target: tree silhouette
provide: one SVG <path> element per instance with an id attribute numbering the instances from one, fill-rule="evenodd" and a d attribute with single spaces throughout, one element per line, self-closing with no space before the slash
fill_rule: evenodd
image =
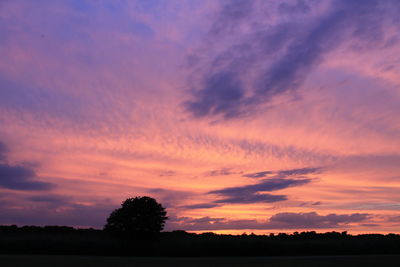
<path id="1" fill-rule="evenodd" d="M 167 219 L 165 208 L 154 199 L 150 197 L 145 196 L 143 197 L 128 198 L 122 203 L 121 207 L 113 211 L 107 219 L 106 225 L 104 226 L 104 230 L 113 234 L 130 238 L 140 238 L 149 239 L 157 237 L 164 226 Z"/>

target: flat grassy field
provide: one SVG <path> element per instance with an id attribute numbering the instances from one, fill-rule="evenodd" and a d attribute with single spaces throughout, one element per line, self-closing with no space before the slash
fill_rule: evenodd
<path id="1" fill-rule="evenodd" d="M 36 255 L 0 255 L 0 266 L 3 267 L 63 267 L 103 267 L 107 266 L 118 267 L 124 267 L 147 266 L 151 267 L 168 266 L 187 266 L 191 267 L 204 266 L 232 267 L 239 266 L 248 267 L 257 266 L 280 267 L 298 266 L 305 267 L 315 267 L 317 266 L 324 267 L 338 266 L 343 267 L 348 266 L 354 267 L 399 266 L 400 260 L 400 255 L 365 255 L 343 256 L 318 256 L 296 257 L 261 257 L 203 258 L 156 258 L 134 257 L 119 257 L 81 256 L 58 256 Z"/>

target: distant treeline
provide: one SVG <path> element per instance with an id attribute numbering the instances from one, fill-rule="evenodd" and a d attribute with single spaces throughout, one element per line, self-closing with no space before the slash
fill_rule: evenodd
<path id="1" fill-rule="evenodd" d="M 400 254 L 400 234 L 373 234 L 351 235 L 346 232 L 338 232 L 316 233 L 315 231 L 297 232 L 290 234 L 283 233 L 266 235 L 245 234 L 239 235 L 232 235 L 209 233 L 196 234 L 183 231 L 162 232 L 158 240 L 144 240 L 132 239 L 126 236 L 114 237 L 101 230 L 93 229 L 77 229 L 65 226 L 26 226 L 20 227 L 13 226 L 0 226 L 0 253 L 5 254 L 59 254 L 92 255 L 143 256 L 232 256 L 278 256 L 301 255 L 339 255 L 362 254 Z"/>
<path id="2" fill-rule="evenodd" d="M 33 233 L 48 233 L 55 234 L 60 233 L 58 234 L 79 233 L 100 233 L 103 231 L 98 229 L 90 228 L 75 228 L 68 226 L 25 226 L 19 227 L 16 225 L 0 225 L 0 234 L 8 234 L 13 233 L 17 234 L 26 233 L 24 234 Z"/>

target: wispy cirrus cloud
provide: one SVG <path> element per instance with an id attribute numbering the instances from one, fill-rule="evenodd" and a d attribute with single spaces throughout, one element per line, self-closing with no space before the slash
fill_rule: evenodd
<path id="1" fill-rule="evenodd" d="M 0 107 L 8 110 L 17 109 L 26 111 L 35 114 L 43 116 L 45 114 L 51 114 L 60 118 L 67 118 L 71 119 L 77 116 L 83 114 L 85 104 L 82 100 L 66 92 L 50 90 L 47 88 L 38 88 L 33 85 L 19 81 L 14 81 L 5 78 L 0 75 Z"/>
<path id="2" fill-rule="evenodd" d="M 231 175 L 243 173 L 241 172 L 235 171 L 230 168 L 222 168 L 220 169 L 212 170 L 208 172 L 207 172 L 203 175 L 210 176 L 226 176 Z"/>
<path id="3" fill-rule="evenodd" d="M 152 188 L 147 190 L 149 194 L 156 197 L 162 203 L 164 207 L 171 208 L 173 209 L 179 206 L 180 203 L 184 202 L 188 199 L 193 196 L 193 193 L 188 191 L 175 190 L 171 189 L 156 188 Z"/>

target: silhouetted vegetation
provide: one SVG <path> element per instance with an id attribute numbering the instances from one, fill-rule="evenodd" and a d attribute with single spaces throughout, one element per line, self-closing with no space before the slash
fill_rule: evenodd
<path id="1" fill-rule="evenodd" d="M 122 238 L 111 236 L 103 230 L 89 229 L 75 229 L 71 227 L 59 226 L 47 226 L 43 227 L 31 226 L 18 227 L 14 226 L 0 226 L 0 253 L 7 254 L 58 254 L 81 255 L 111 255 L 134 256 L 255 256 L 317 255 L 383 254 L 400 254 L 400 234 L 389 234 L 385 235 L 377 234 L 350 235 L 345 232 L 339 232 L 317 233 L 313 231 L 288 234 L 283 233 L 267 235 L 223 235 L 212 233 L 195 234 L 183 231 L 161 232 L 159 240 L 147 240 Z"/>
<path id="2" fill-rule="evenodd" d="M 150 197 L 145 196 L 143 197 L 128 198 L 121 204 L 121 208 L 114 210 L 110 215 L 104 228 L 105 231 L 119 237 L 142 239 L 154 239 L 159 237 L 159 233 L 163 230 L 167 218 L 165 208 L 154 199 Z"/>
<path id="3" fill-rule="evenodd" d="M 125 200 L 120 207 L 111 213 L 103 230 L 91 229 L 77 229 L 66 226 L 27 226 L 19 227 L 15 225 L 7 226 L 0 226 L 0 254 L 46 254 L 136 256 L 167 256 L 175 257 L 184 256 L 203 257 L 216 256 L 220 257 L 235 256 L 271 256 L 304 255 L 339 255 L 362 254 L 400 254 L 400 235 L 394 234 L 383 235 L 379 234 L 350 235 L 345 232 L 336 232 L 318 233 L 312 231 L 289 234 L 284 233 L 264 235 L 247 234 L 237 235 L 223 235 L 210 232 L 199 234 L 190 233 L 183 231 L 161 232 L 167 218 L 165 208 L 154 199 L 149 197 L 136 197 Z"/>

